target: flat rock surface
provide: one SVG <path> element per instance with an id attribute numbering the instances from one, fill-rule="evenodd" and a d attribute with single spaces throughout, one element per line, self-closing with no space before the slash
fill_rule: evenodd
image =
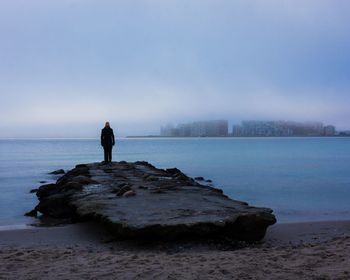
<path id="1" fill-rule="evenodd" d="M 222 235 L 241 240 L 253 241 L 262 239 L 268 226 L 274 224 L 276 220 L 270 208 L 251 207 L 247 203 L 233 200 L 224 195 L 221 190 L 201 184 L 187 176 L 177 169 L 158 169 L 146 162 L 129 163 L 125 162 L 114 162 L 109 164 L 95 163 L 79 165 L 58 179 L 56 184 L 43 185 L 38 189 L 37 194 L 40 202 L 35 209 L 48 217 L 78 221 L 83 220 L 95 220 L 101 222 L 117 236 L 129 238 L 138 237 L 158 237 L 175 238 L 183 236 L 215 236 Z"/>

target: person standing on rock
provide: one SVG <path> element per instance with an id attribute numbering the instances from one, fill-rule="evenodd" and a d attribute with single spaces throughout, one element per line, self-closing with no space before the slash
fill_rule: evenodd
<path id="1" fill-rule="evenodd" d="M 113 130 L 110 126 L 109 122 L 106 122 L 104 127 L 101 132 L 101 144 L 104 150 L 104 162 L 107 163 L 111 162 L 112 160 L 112 148 L 115 144 L 115 139 L 114 135 Z"/>

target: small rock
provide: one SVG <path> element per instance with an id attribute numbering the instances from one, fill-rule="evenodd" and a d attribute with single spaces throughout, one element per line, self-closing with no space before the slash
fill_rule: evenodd
<path id="1" fill-rule="evenodd" d="M 56 193 L 57 191 L 56 189 L 57 185 L 55 184 L 47 184 L 40 186 L 36 193 L 39 198 L 42 197 L 46 196 L 50 194 Z"/>
<path id="2" fill-rule="evenodd" d="M 53 171 L 48 174 L 50 174 L 54 175 L 65 174 L 65 171 L 63 169 L 60 169 Z"/>
<path id="3" fill-rule="evenodd" d="M 148 176 L 147 179 L 149 181 L 157 181 L 160 179 L 158 177 L 151 175 L 152 176 Z"/>
<path id="4" fill-rule="evenodd" d="M 212 180 L 208 179 L 209 180 L 205 180 L 207 181 L 205 182 L 212 183 Z"/>
<path id="5" fill-rule="evenodd" d="M 174 175 L 182 172 L 177 168 L 169 168 L 165 170 L 167 171 L 166 172 L 172 175 Z"/>
<path id="6" fill-rule="evenodd" d="M 24 216 L 37 217 L 37 210 L 34 209 L 30 211 L 24 214 L 26 215 Z"/>
<path id="7" fill-rule="evenodd" d="M 77 175 L 79 176 L 74 177 L 72 180 L 83 185 L 87 185 L 95 182 L 89 178 L 89 177 L 81 175 Z"/>
<path id="8" fill-rule="evenodd" d="M 39 181 L 40 184 L 44 184 L 48 182 L 46 181 Z"/>
<path id="9" fill-rule="evenodd" d="M 137 195 L 136 194 L 136 192 L 132 190 L 130 190 L 126 192 L 121 196 L 125 197 L 129 197 Z"/>
<path id="10" fill-rule="evenodd" d="M 180 174 L 176 176 L 176 180 L 177 179 L 181 181 L 185 181 L 189 179 L 186 175 L 182 174 Z"/>
<path id="11" fill-rule="evenodd" d="M 78 164 L 74 167 L 77 168 L 87 167 L 87 165 L 85 164 Z"/>
<path id="12" fill-rule="evenodd" d="M 30 193 L 35 193 L 39 190 L 37 189 L 32 189 L 31 188 Z"/>
<path id="13" fill-rule="evenodd" d="M 112 191 L 112 193 L 116 193 L 117 196 L 122 196 L 127 192 L 131 190 L 131 188 L 129 184 L 125 184 L 124 186 L 119 189 L 114 189 L 116 190 Z"/>

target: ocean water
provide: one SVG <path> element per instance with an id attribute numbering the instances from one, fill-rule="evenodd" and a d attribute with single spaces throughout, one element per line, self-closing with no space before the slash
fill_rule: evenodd
<path id="1" fill-rule="evenodd" d="M 130 161 L 145 160 L 161 168 L 177 167 L 190 176 L 202 176 L 213 181 L 215 186 L 223 189 L 226 194 L 234 199 L 245 201 L 254 206 L 272 207 L 279 223 L 330 220 L 350 220 L 350 138 L 138 138 L 136 139 L 117 139 L 117 143 L 113 151 L 114 160 L 123 160 Z M 32 223 L 34 219 L 22 216 L 25 212 L 31 210 L 37 203 L 35 194 L 29 194 L 30 190 L 39 186 L 41 181 L 52 182 L 56 177 L 47 173 L 58 168 L 69 169 L 80 163 L 101 161 L 103 154 L 98 139 L 40 139 L 22 140 L 0 140 L 0 226 L 15 226 Z"/>

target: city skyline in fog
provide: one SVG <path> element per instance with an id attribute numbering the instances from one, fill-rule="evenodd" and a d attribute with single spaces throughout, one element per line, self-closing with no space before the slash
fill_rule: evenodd
<path id="1" fill-rule="evenodd" d="M 246 120 L 261 120 L 316 121 L 334 125 L 340 130 L 350 130 L 350 56 L 348 52 L 350 45 L 350 2 L 339 0 L 286 1 L 281 0 L 249 1 L 172 1 L 146 0 L 133 3 L 122 1 L 84 1 L 80 0 L 48 1 L 38 0 L 30 1 L 17 0 L 0 2 L 0 138 L 17 137 L 98 137 L 104 122 L 108 120 L 119 136 L 158 134 L 160 126 L 165 124 L 218 119 L 228 119 L 231 125 Z"/>

